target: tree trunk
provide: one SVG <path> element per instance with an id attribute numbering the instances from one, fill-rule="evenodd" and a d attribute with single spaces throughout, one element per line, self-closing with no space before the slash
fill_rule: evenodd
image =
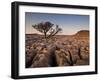
<path id="1" fill-rule="evenodd" d="M 48 42 L 47 39 L 47 35 L 45 31 L 44 34 L 44 35 L 46 43 Z"/>

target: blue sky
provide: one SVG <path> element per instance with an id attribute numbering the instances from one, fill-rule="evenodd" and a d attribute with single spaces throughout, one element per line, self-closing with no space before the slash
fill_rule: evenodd
<path id="1" fill-rule="evenodd" d="M 83 30 L 89 30 L 89 16 L 87 15 L 81 15 L 67 14 L 60 14 L 46 13 L 40 13 L 26 12 L 25 15 L 25 21 L 26 33 L 29 34 L 37 33 L 41 34 L 41 33 L 34 29 L 33 29 L 32 25 L 42 22 L 50 21 L 51 23 L 55 24 L 54 27 L 56 24 L 59 25 L 60 29 L 61 27 L 63 31 L 61 32 L 63 33 L 59 33 L 65 35 L 70 35 L 74 34 L 78 31 Z"/>

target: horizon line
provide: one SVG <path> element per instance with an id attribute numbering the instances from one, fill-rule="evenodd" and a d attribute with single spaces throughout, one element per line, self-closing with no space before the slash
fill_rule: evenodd
<path id="1" fill-rule="evenodd" d="M 61 34 L 63 33 L 60 34 L 56 34 L 59 35 L 74 35 L 81 31 L 90 31 L 88 30 L 80 30 L 75 33 L 73 34 Z M 35 34 L 44 35 L 42 33 L 24 33 L 27 34 Z M 49 35 L 48 33 L 47 35 Z"/>

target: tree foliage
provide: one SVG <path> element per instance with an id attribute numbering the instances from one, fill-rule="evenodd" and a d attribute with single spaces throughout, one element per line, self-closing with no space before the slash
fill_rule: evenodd
<path id="1" fill-rule="evenodd" d="M 55 28 L 53 28 L 54 26 L 55 25 L 50 22 L 48 20 L 47 22 L 43 22 L 33 25 L 32 26 L 32 27 L 43 34 L 44 34 L 44 36 L 46 40 L 51 38 L 57 34 L 62 31 L 62 29 L 58 27 L 60 26 L 58 25 L 57 24 Z"/>

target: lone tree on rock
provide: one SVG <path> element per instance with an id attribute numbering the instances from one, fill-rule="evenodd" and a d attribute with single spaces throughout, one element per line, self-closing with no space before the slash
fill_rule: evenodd
<path id="1" fill-rule="evenodd" d="M 55 25 L 50 22 L 48 20 L 47 22 L 43 22 L 33 25 L 32 26 L 32 27 L 43 34 L 46 41 L 47 43 L 49 39 L 53 37 L 57 34 L 62 31 L 61 27 L 60 29 L 58 25 L 56 25 L 56 28 L 53 28 L 54 26 Z"/>

